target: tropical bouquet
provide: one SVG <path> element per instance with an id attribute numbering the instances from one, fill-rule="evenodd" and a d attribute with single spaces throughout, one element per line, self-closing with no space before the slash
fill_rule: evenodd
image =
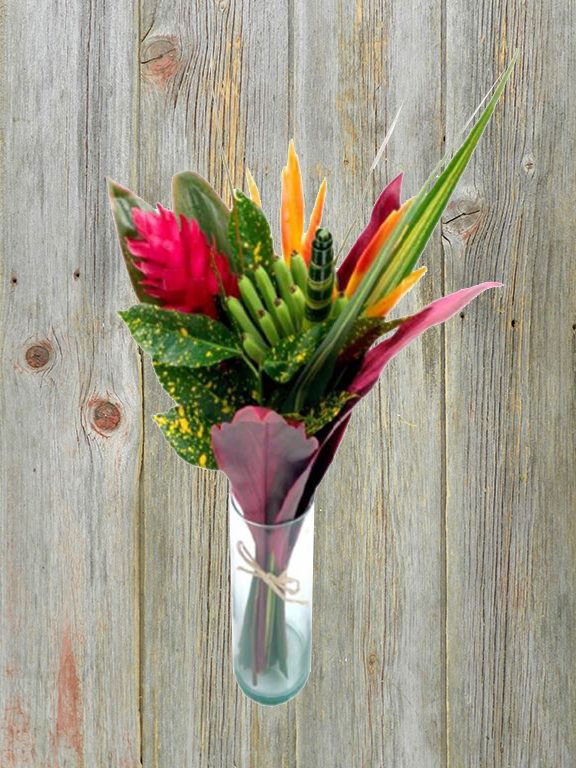
<path id="1" fill-rule="evenodd" d="M 375 203 L 369 221 L 338 267 L 332 233 L 321 223 L 327 182 L 322 183 L 305 232 L 301 172 L 292 141 L 281 179 L 281 256 L 277 256 L 255 181 L 247 171 L 249 195 L 232 188 L 232 209 L 200 175 L 188 171 L 176 174 L 172 181 L 173 210 L 153 206 L 109 179 L 109 194 L 122 253 L 139 303 L 120 313 L 136 342 L 149 354 L 160 383 L 177 404 L 168 411 L 153 417 L 178 455 L 191 464 L 209 470 L 220 469 L 229 477 L 231 492 L 247 521 L 265 525 L 284 523 L 304 515 L 339 446 L 355 406 L 373 388 L 386 364 L 404 347 L 431 326 L 446 321 L 485 289 L 502 284 L 488 281 L 441 298 L 412 315 L 390 319 L 391 311 L 427 270 L 415 267 L 496 105 L 516 59 L 517 53 L 460 148 L 444 157 L 416 196 L 401 202 L 402 173 L 389 182 Z M 243 648 L 244 663 L 252 668 L 253 683 L 272 663 L 286 670 L 285 600 L 255 573 L 246 612 Z M 262 573 L 285 574 L 294 544 L 256 546 L 256 560 Z M 265 627 L 257 618 L 266 615 Z"/>

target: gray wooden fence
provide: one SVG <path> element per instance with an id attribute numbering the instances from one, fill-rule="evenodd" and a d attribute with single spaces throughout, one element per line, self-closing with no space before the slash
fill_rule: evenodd
<path id="1" fill-rule="evenodd" d="M 0 25 L 0 768 L 361 768 L 493 768 L 573 768 L 576 764 L 576 368 L 576 162 L 576 12 L 572 0 L 419 1 L 191 0 L 1 0 Z M 329 178 L 325 220 L 340 240 L 351 223 L 371 162 L 402 99 L 402 116 L 362 208 L 363 221 L 385 182 L 404 169 L 404 199 L 416 191 L 519 45 L 521 55 L 497 111 L 424 257 L 429 273 L 402 305 L 407 313 L 448 292 L 486 280 L 502 281 L 442 327 L 431 329 L 391 363 L 374 392 L 360 407 L 317 498 L 312 673 L 297 699 L 272 709 L 248 701 L 234 683 L 230 650 L 227 485 L 223 477 L 186 465 L 169 447 L 151 416 L 173 405 L 117 314 L 136 302 L 117 244 L 104 179 L 110 177 L 150 201 L 170 207 L 170 180 L 175 171 L 197 169 L 228 199 L 215 128 L 219 124 L 236 185 L 250 167 L 279 242 L 280 174 L 292 136 L 300 158 L 308 207 L 324 174 Z"/>

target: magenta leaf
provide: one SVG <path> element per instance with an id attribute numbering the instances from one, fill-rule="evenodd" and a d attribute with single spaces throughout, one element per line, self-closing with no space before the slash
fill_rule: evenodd
<path id="1" fill-rule="evenodd" d="M 297 514 L 302 515 L 333 460 L 351 418 L 351 411 L 374 386 L 387 363 L 408 344 L 433 325 L 444 322 L 458 312 L 480 293 L 491 287 L 500 287 L 502 283 L 488 282 L 461 290 L 435 301 L 408 319 L 401 325 L 393 336 L 377 345 L 365 355 L 361 366 L 348 389 L 358 394 L 359 398 L 346 403 L 336 418 L 328 425 L 316 434 L 320 445 L 317 455 L 312 466 Z"/>
<path id="2" fill-rule="evenodd" d="M 261 524 L 270 524 L 287 521 L 294 518 L 319 445 L 315 437 L 308 438 L 303 425 L 292 426 L 279 414 L 267 408 L 248 406 L 238 411 L 231 422 L 212 427 L 212 442 L 214 454 L 219 467 L 228 476 L 232 492 L 245 516 L 249 521 Z"/>
<path id="3" fill-rule="evenodd" d="M 379 197 L 372 211 L 369 223 L 354 244 L 338 270 L 338 282 L 340 290 L 344 290 L 356 266 L 358 260 L 368 244 L 384 220 L 394 211 L 401 207 L 400 201 L 402 178 L 403 174 L 399 173 L 385 188 Z"/>
<path id="4" fill-rule="evenodd" d="M 398 329 L 393 336 L 372 348 L 365 356 L 361 366 L 349 389 L 358 394 L 360 398 L 364 397 L 375 385 L 382 371 L 389 361 L 408 344 L 430 327 L 443 322 L 453 316 L 483 291 L 491 287 L 501 287 L 501 283 L 487 282 L 469 288 L 463 289 L 433 302 L 419 312 L 407 319 Z"/>

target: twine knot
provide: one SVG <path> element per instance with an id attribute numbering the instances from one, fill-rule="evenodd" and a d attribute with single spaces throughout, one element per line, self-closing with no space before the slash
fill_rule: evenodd
<path id="1" fill-rule="evenodd" d="M 241 570 L 259 578 L 265 583 L 282 599 L 286 602 L 291 602 L 309 606 L 310 601 L 287 596 L 297 594 L 300 590 L 300 583 L 298 579 L 287 576 L 287 568 L 279 574 L 264 571 L 256 560 L 252 558 L 249 551 L 246 546 L 242 541 L 237 541 L 237 548 L 238 552 L 242 558 L 251 568 L 246 568 L 241 565 L 237 566 L 237 570 Z"/>

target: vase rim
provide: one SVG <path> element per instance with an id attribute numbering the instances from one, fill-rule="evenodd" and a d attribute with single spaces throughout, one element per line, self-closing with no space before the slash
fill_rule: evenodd
<path id="1" fill-rule="evenodd" d="M 313 495 L 308 506 L 304 513 L 292 519 L 279 523 L 267 524 L 253 522 L 246 518 L 242 513 L 240 505 L 230 489 L 229 494 L 230 503 L 235 512 L 245 523 L 251 527 L 269 530 L 288 527 L 304 520 L 314 507 L 314 497 Z"/>

